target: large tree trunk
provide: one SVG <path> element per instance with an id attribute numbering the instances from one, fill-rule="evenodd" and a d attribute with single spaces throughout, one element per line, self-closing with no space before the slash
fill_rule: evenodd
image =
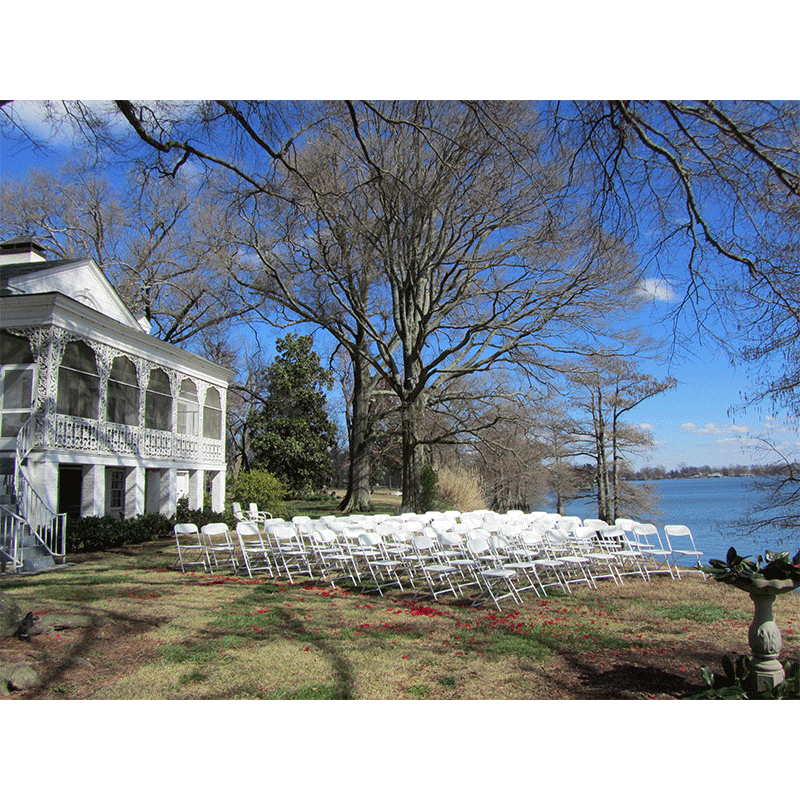
<path id="1" fill-rule="evenodd" d="M 423 408 L 423 397 L 419 396 L 411 401 L 403 401 L 400 408 L 402 437 L 402 506 L 404 511 L 421 512 L 421 501 L 420 482 L 425 454 L 417 439 L 419 426 L 422 420 Z"/>
<path id="2" fill-rule="evenodd" d="M 372 459 L 372 442 L 374 434 L 373 420 L 370 408 L 372 396 L 372 385 L 368 363 L 356 355 L 352 360 L 354 380 L 352 404 L 352 418 L 349 434 L 349 466 L 347 491 L 339 507 L 343 512 L 366 512 L 374 510 L 371 500 L 370 482 Z"/>

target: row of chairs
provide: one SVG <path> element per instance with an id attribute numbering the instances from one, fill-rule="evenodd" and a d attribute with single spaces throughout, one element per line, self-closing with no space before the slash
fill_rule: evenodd
<path id="1" fill-rule="evenodd" d="M 649 580 L 651 575 L 662 571 L 680 579 L 679 559 L 699 556 L 688 528 L 665 530 L 666 541 L 687 536 L 692 546 L 678 550 L 664 547 L 656 526 L 639 524 L 631 520 L 617 520 L 613 526 L 600 521 L 537 513 L 510 512 L 506 515 L 487 511 L 473 514 L 382 515 L 320 518 L 295 517 L 290 521 L 268 518 L 239 520 L 233 533 L 224 522 L 204 526 L 176 525 L 175 531 L 180 569 L 201 565 L 210 572 L 227 565 L 252 577 L 265 573 L 272 578 L 286 577 L 292 584 L 296 578 L 322 579 L 332 584 L 342 580 L 383 595 L 383 590 L 392 586 L 413 589 L 416 597 L 426 595 L 438 600 L 440 596 L 464 597 L 469 590 L 473 606 L 491 600 L 499 610 L 501 601 L 509 598 L 519 603 L 527 590 L 542 598 L 553 587 L 569 593 L 573 585 L 582 583 L 590 587 L 607 578 L 621 585 L 627 575 Z"/>

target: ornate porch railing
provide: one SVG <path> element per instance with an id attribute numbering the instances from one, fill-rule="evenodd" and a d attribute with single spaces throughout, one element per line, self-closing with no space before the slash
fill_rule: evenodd
<path id="1" fill-rule="evenodd" d="M 114 423 L 56 414 L 53 419 L 50 447 L 97 453 L 105 453 L 185 460 L 201 460 L 224 463 L 223 441 L 206 439 L 194 436 L 153 429 L 133 427 Z"/>

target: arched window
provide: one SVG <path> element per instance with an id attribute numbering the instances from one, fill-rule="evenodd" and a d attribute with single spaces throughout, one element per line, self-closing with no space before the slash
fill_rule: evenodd
<path id="1" fill-rule="evenodd" d="M 168 431 L 172 430 L 172 399 L 169 378 L 162 369 L 153 369 L 150 374 L 145 403 L 145 426 L 149 429 Z"/>
<path id="2" fill-rule="evenodd" d="M 179 392 L 177 412 L 177 433 L 186 435 L 197 436 L 198 432 L 199 404 L 196 386 L 193 381 L 187 378 L 182 381 Z"/>
<path id="3" fill-rule="evenodd" d="M 100 380 L 94 352 L 85 342 L 67 342 L 59 371 L 57 409 L 58 413 L 72 416 L 97 419 L 100 389 Z"/>
<path id="4" fill-rule="evenodd" d="M 33 399 L 34 371 L 34 360 L 28 340 L 23 337 L 0 331 L 0 395 L 0 437 L 15 437 L 20 428 L 30 416 Z"/>
<path id="5" fill-rule="evenodd" d="M 108 382 L 107 405 L 107 421 L 135 427 L 139 425 L 139 405 L 140 393 L 135 365 L 126 356 L 119 356 L 114 359 Z"/>
<path id="6" fill-rule="evenodd" d="M 218 439 L 222 439 L 222 416 L 220 394 L 216 388 L 211 387 L 207 390 L 204 403 L 203 422 L 203 435 L 205 438 Z"/>

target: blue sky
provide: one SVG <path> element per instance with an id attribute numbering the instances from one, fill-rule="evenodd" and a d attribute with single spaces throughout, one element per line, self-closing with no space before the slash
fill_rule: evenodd
<path id="1" fill-rule="evenodd" d="M 673 469 L 681 465 L 714 466 L 775 462 L 776 456 L 758 445 L 757 437 L 769 434 L 786 452 L 795 447 L 798 439 L 796 432 L 765 411 L 749 409 L 730 416 L 729 410 L 741 404 L 742 396 L 758 378 L 753 373 L 731 365 L 727 357 L 708 342 L 698 342 L 693 357 L 684 357 L 668 366 L 643 366 L 642 370 L 660 377 L 669 373 L 679 381 L 676 388 L 644 402 L 627 416 L 627 421 L 651 431 L 655 444 L 654 449 L 632 463 L 635 468 L 647 465 Z M 0 179 L 23 177 L 31 166 L 47 166 L 58 153 L 40 154 L 12 145 L 6 136 L 0 135 Z M 672 301 L 664 291 L 651 310 L 657 313 L 667 312 Z M 36 110 L 29 106 L 32 113 L 27 119 L 35 118 Z M 70 143 L 62 141 L 64 148 Z"/>

